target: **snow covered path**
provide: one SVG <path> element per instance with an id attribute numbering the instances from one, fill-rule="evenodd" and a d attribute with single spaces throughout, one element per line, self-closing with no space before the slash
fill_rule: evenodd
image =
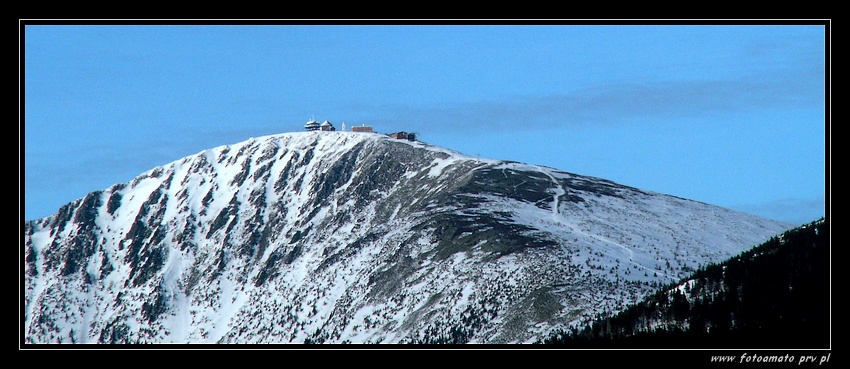
<path id="1" fill-rule="evenodd" d="M 543 168 L 540 168 L 540 171 L 548 176 L 557 186 L 557 188 L 553 197 L 552 211 L 553 219 L 559 223 L 563 223 L 559 215 L 560 197 L 567 193 L 558 180 L 548 171 Z"/>
<path id="2" fill-rule="evenodd" d="M 588 237 L 619 247 L 628 255 L 629 261 L 638 266 L 643 267 L 638 264 L 633 262 L 634 258 L 634 251 L 623 245 L 606 238 L 599 235 L 586 233 L 575 227 L 566 223 L 560 215 L 560 197 L 566 194 L 566 191 L 561 183 L 545 168 L 539 166 L 539 171 L 547 176 L 555 183 L 557 187 L 553 196 L 552 213 L 553 218 L 557 223 L 569 226 L 572 230 L 572 231 L 582 235 Z"/>

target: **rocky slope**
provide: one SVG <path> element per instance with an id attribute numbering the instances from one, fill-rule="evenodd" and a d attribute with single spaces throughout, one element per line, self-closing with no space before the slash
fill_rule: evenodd
<path id="1" fill-rule="evenodd" d="M 153 169 L 126 183 L 118 184 L 63 206 L 55 215 L 24 224 L 24 343 L 302 343 L 513 343 L 537 341 L 554 327 L 567 326 L 601 313 L 616 311 L 704 264 L 723 260 L 789 229 L 790 225 L 706 204 L 620 185 L 609 181 L 522 163 L 479 159 L 422 143 L 398 140 L 372 133 L 336 132 L 298 132 L 262 137 L 205 151 Z"/>

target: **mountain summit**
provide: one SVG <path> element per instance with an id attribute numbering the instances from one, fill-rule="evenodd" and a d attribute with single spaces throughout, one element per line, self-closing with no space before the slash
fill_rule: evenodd
<path id="1" fill-rule="evenodd" d="M 559 328 L 618 310 L 707 263 L 721 261 L 789 229 L 791 225 L 706 204 L 535 165 L 473 158 L 447 149 L 372 133 L 313 131 L 266 136 L 208 150 L 151 170 L 126 183 L 117 184 L 61 207 L 56 214 L 24 224 L 24 341 L 28 343 L 530 343 Z"/>

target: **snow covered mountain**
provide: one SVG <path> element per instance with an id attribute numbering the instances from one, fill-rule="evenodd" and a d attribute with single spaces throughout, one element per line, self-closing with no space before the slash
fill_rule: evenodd
<path id="1" fill-rule="evenodd" d="M 551 330 L 617 310 L 706 263 L 722 261 L 793 226 L 706 204 L 539 166 L 505 161 L 475 159 L 446 149 L 371 133 L 314 131 L 273 135 L 207 150 L 146 172 L 129 182 L 115 185 L 63 206 L 56 214 L 24 225 L 24 343 L 420 343 L 516 343 L 537 341 Z"/>

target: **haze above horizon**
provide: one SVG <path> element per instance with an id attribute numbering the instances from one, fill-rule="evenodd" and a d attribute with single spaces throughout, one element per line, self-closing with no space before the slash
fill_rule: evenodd
<path id="1" fill-rule="evenodd" d="M 827 181 L 827 27 L 820 25 L 338 25 L 26 25 L 22 34 L 23 137 L 22 141 L 24 216 L 28 220 L 51 215 L 68 202 L 131 179 L 145 171 L 210 148 L 286 131 L 301 131 L 308 119 L 329 120 L 337 127 L 367 124 L 384 134 L 396 131 L 419 132 L 419 140 L 471 155 L 543 165 L 578 174 L 599 177 L 633 187 L 682 197 L 796 224 L 808 223 L 825 215 Z"/>

